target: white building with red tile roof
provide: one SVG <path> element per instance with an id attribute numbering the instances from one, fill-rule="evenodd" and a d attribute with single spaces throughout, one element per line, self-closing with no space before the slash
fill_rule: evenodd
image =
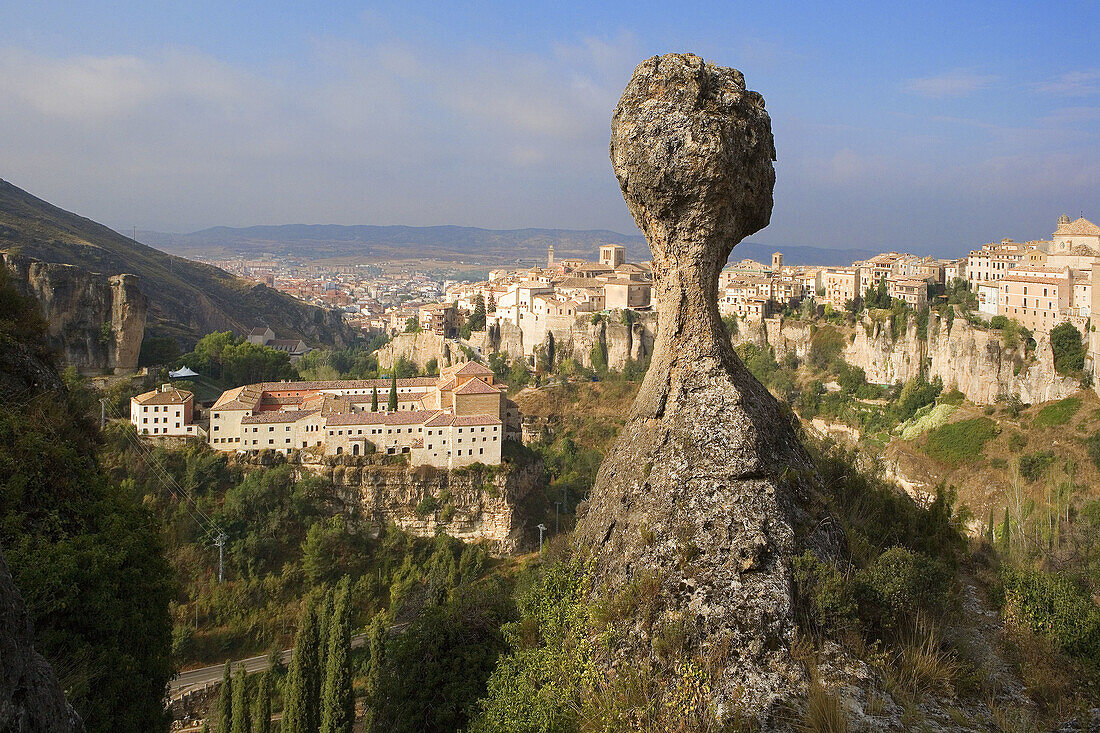
<path id="1" fill-rule="evenodd" d="M 257 383 L 227 390 L 210 410 L 209 442 L 212 448 L 223 451 L 312 450 L 328 455 L 362 455 L 377 452 L 392 455 L 409 454 L 412 465 L 429 465 L 449 469 L 477 463 L 499 464 L 503 439 L 519 437 L 519 411 L 506 395 L 506 387 L 494 384 L 494 372 L 475 361 L 444 368 L 438 378 L 416 378 L 397 380 L 398 410 L 387 410 L 392 381 L 385 379 Z M 378 395 L 377 410 L 371 410 L 374 394 Z"/>
<path id="2" fill-rule="evenodd" d="M 192 392 L 178 389 L 169 384 L 165 384 L 154 390 L 138 395 L 131 399 L 130 412 L 130 421 L 140 436 L 165 437 L 200 437 L 205 438 L 206 434 L 200 426 L 194 424 L 194 398 Z"/>

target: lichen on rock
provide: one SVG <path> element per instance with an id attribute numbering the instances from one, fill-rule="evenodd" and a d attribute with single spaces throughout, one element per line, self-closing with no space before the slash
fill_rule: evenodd
<path id="1" fill-rule="evenodd" d="M 637 67 L 613 114 L 610 156 L 626 202 L 652 248 L 659 327 L 651 364 L 624 428 L 602 464 L 575 534 L 578 547 L 591 556 L 596 596 L 615 595 L 639 576 L 658 579 L 658 618 L 688 620 L 696 657 L 710 669 L 709 703 L 722 715 L 737 713 L 767 721 L 780 701 L 804 689 L 804 671 L 789 653 L 796 633 L 791 558 L 809 548 L 826 557 L 839 553 L 843 541 L 815 489 L 815 472 L 789 417 L 735 356 L 717 310 L 717 277 L 735 244 L 768 224 L 772 207 L 774 144 L 762 96 L 747 89 L 741 73 L 684 53 L 648 58 Z M 640 623 L 612 652 L 612 666 L 647 653 L 653 626 Z"/>

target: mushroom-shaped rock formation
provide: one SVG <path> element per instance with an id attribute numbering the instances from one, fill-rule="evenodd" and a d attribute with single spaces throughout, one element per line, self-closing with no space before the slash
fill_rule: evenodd
<path id="1" fill-rule="evenodd" d="M 645 656 L 653 629 L 663 623 L 688 623 L 697 659 L 710 671 L 710 703 L 720 715 L 738 713 L 767 720 L 778 701 L 804 689 L 804 672 L 789 654 L 795 628 L 791 557 L 809 548 L 826 557 L 837 553 L 842 542 L 816 491 L 813 465 L 779 404 L 737 359 L 717 310 L 717 277 L 735 244 L 768 224 L 772 207 L 774 144 L 762 96 L 747 89 L 741 72 L 713 65 L 694 55 L 674 54 L 647 59 L 636 68 L 613 115 L 610 154 L 626 203 L 651 246 L 660 324 L 651 364 L 625 425 L 603 462 L 575 533 L 578 546 L 591 555 L 596 594 L 613 594 L 641 576 L 657 580 L 657 624 L 640 622 L 612 652 L 611 665 Z"/>

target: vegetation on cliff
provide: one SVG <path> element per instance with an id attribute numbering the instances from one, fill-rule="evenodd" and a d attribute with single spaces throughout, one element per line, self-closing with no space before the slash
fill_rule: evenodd
<path id="1" fill-rule="evenodd" d="M 69 699 L 90 731 L 167 730 L 163 703 L 165 687 L 174 669 L 170 651 L 171 625 L 166 607 L 173 588 L 158 525 L 132 484 L 111 479 L 98 462 L 99 431 L 92 415 L 99 412 L 92 393 L 74 377 L 63 383 L 45 351 L 43 331 L 36 304 L 17 295 L 0 268 L 0 345 L 4 354 L 0 370 L 0 532 L 0 542 L 33 621 L 36 649 L 51 662 Z"/>

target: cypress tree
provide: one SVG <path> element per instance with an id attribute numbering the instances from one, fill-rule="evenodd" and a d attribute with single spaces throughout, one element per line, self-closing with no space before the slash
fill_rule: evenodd
<path id="1" fill-rule="evenodd" d="M 994 522 L 994 515 L 992 505 L 989 510 L 989 514 L 987 526 L 987 540 L 992 547 L 995 541 Z"/>
<path id="2" fill-rule="evenodd" d="M 220 691 L 216 709 L 217 733 L 230 733 L 232 724 L 232 685 L 230 663 L 227 659 L 223 672 L 222 685 Z"/>
<path id="3" fill-rule="evenodd" d="M 354 701 L 352 689 L 350 601 L 349 579 L 345 576 L 340 582 L 336 597 L 328 641 L 327 661 L 322 699 L 322 733 L 351 733 L 354 720 Z"/>
<path id="4" fill-rule="evenodd" d="M 380 611 L 375 616 L 369 629 L 367 643 L 369 654 L 366 677 L 366 719 L 365 730 L 371 731 L 376 710 L 381 706 L 381 675 L 385 664 L 386 650 L 385 646 L 387 619 L 385 612 Z"/>
<path id="5" fill-rule="evenodd" d="M 254 733 L 272 733 L 271 715 L 272 693 L 272 677 L 274 673 L 271 669 L 261 675 L 258 685 L 255 685 L 256 693 L 254 704 Z"/>
<path id="6" fill-rule="evenodd" d="M 327 587 L 320 604 L 318 616 L 318 662 L 317 667 L 319 674 L 323 678 L 327 665 L 328 641 L 332 622 L 334 603 L 333 589 Z"/>
<path id="7" fill-rule="evenodd" d="M 282 728 L 283 733 L 315 733 L 319 726 L 318 704 L 319 700 L 318 670 L 317 666 L 318 654 L 318 634 L 316 609 L 311 606 L 305 613 L 296 637 L 295 646 L 285 686 Z"/>
<path id="8" fill-rule="evenodd" d="M 1007 556 L 1011 548 L 1011 536 L 1010 538 L 1011 525 L 1008 508 L 1006 505 L 1001 531 L 1000 544 L 1000 551 L 1003 555 Z"/>
<path id="9" fill-rule="evenodd" d="M 397 382 L 396 367 L 391 374 L 391 381 L 389 398 L 388 403 L 388 408 L 390 412 L 396 412 L 398 407 L 397 390 Z"/>
<path id="10" fill-rule="evenodd" d="M 232 684 L 232 718 L 230 730 L 234 733 L 252 733 L 251 719 L 249 706 L 250 698 L 248 691 L 247 671 L 242 663 L 237 665 L 237 671 Z"/>
<path id="11" fill-rule="evenodd" d="M 377 386 L 374 386 L 372 390 L 371 411 L 376 413 L 378 410 L 378 393 Z"/>

